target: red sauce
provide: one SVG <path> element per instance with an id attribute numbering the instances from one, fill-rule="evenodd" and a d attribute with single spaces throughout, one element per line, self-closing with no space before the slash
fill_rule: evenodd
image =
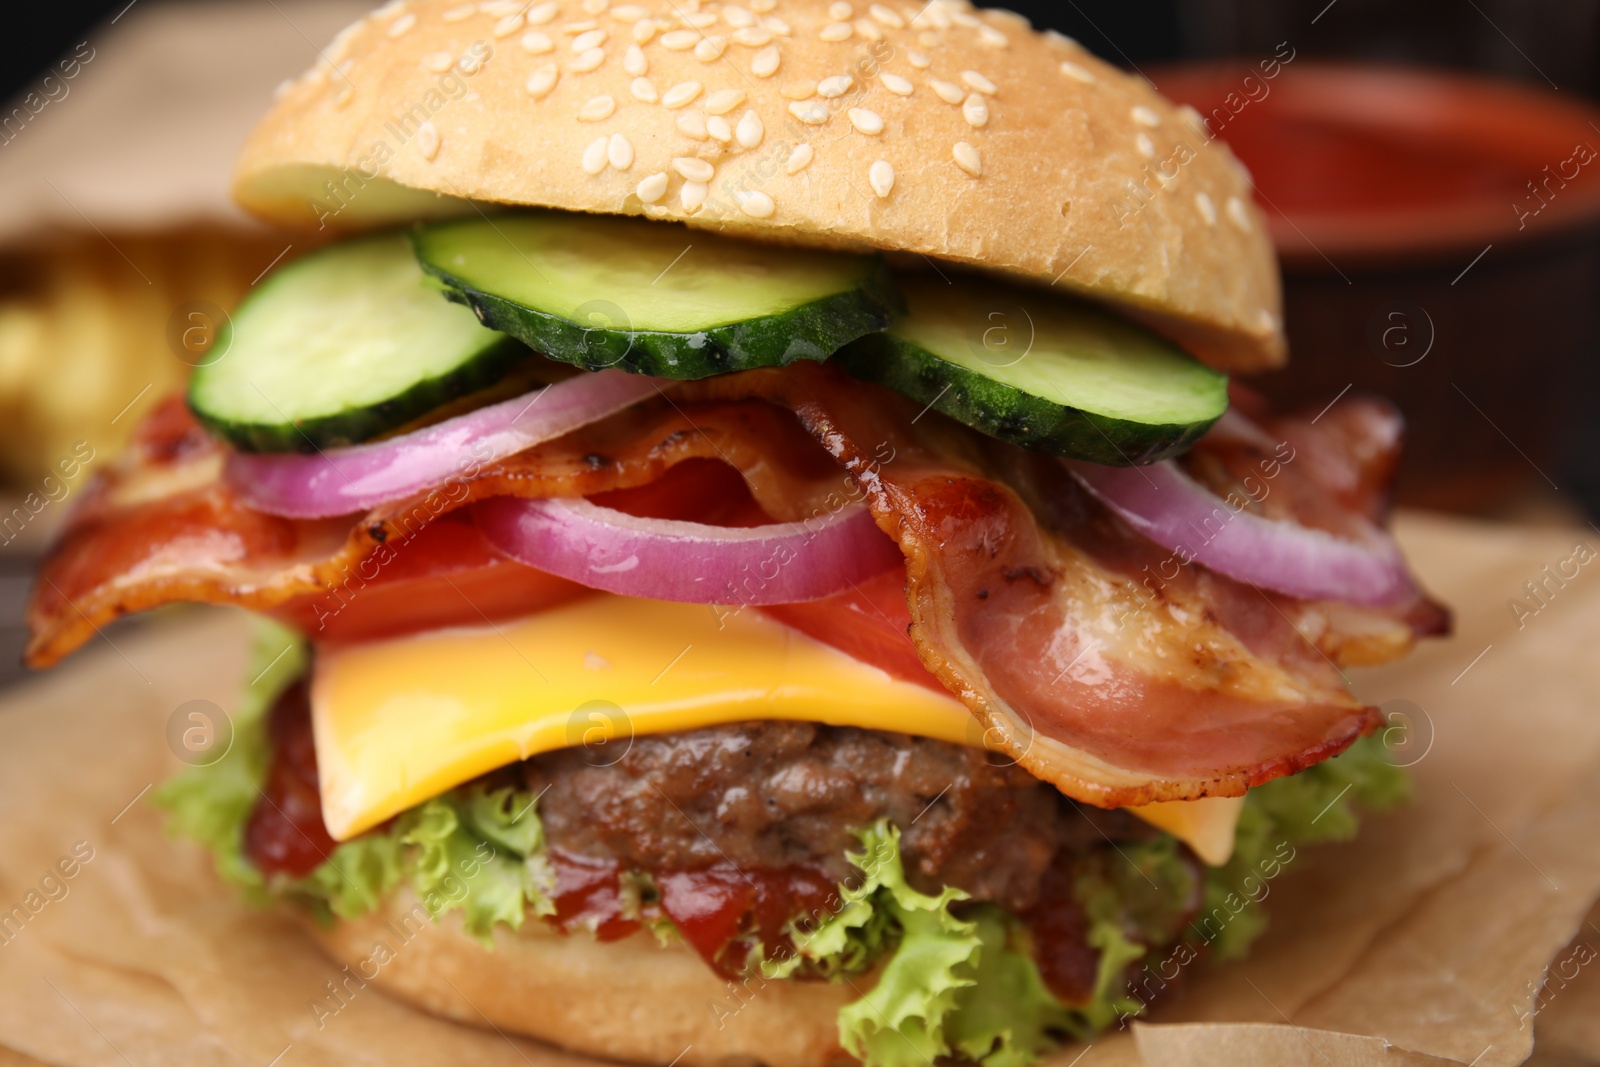
<path id="1" fill-rule="evenodd" d="M 312 739 L 308 685 L 302 680 L 284 693 L 271 713 L 268 727 L 274 753 L 261 796 L 246 825 L 244 835 L 245 856 L 265 875 L 284 874 L 297 877 L 307 874 L 324 861 L 336 846 L 323 822 L 314 744 Z"/>
<path id="2" fill-rule="evenodd" d="M 1093 994 L 1100 953 L 1087 943 L 1088 922 L 1082 907 L 1075 898 L 1072 858 L 1064 853 L 1058 855 L 1041 884 L 1039 902 L 1023 917 L 1033 935 L 1036 964 L 1047 987 L 1066 1005 L 1086 1003 Z"/>
<path id="3" fill-rule="evenodd" d="M 638 921 L 624 917 L 620 867 L 613 862 L 585 857 L 551 849 L 549 855 L 556 881 L 552 902 L 556 909 L 550 920 L 564 932 L 590 927 L 599 941 L 618 940 L 636 931 L 640 925 Z"/>

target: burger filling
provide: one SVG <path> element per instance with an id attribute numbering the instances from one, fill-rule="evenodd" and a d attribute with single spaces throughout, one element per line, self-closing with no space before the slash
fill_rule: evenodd
<path id="1" fill-rule="evenodd" d="M 239 309 L 187 395 L 158 409 L 84 497 L 48 558 L 29 609 L 31 663 L 53 664 L 117 617 L 181 600 L 233 604 L 270 617 L 228 753 L 161 791 L 176 828 L 214 848 L 222 873 L 259 897 L 295 900 L 325 922 L 363 915 L 403 888 L 486 944 L 537 922 L 565 936 L 681 942 L 732 982 L 851 980 L 861 994 L 839 1017 L 840 1046 L 872 1067 L 963 1059 L 1006 1067 L 1139 1013 L 1200 955 L 1237 955 L 1264 923 L 1260 902 L 1302 843 L 1353 834 L 1355 806 L 1395 803 L 1405 786 L 1372 734 L 1384 717 L 1350 693 L 1343 669 L 1389 661 L 1450 620 L 1416 583 L 1382 524 L 1401 430 L 1392 408 L 1342 394 L 1315 416 L 1283 417 L 1152 331 L 1080 299 L 978 279 L 899 275 L 880 257 L 782 248 L 694 232 L 659 222 L 517 211 L 339 242 L 276 268 Z"/>

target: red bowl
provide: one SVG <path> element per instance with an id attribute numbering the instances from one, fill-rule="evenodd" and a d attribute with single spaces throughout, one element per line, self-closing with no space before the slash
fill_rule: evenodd
<path id="1" fill-rule="evenodd" d="M 1501 80 L 1381 66 L 1316 63 L 1303 59 L 1276 68 L 1277 77 L 1267 78 L 1261 66 L 1235 63 L 1166 66 L 1148 72 L 1161 93 L 1195 107 L 1251 171 L 1280 253 L 1292 266 L 1477 251 L 1488 245 L 1556 234 L 1600 219 L 1600 111 L 1572 97 Z"/>

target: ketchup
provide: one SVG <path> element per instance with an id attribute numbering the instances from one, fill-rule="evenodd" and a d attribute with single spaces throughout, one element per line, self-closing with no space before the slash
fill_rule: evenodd
<path id="1" fill-rule="evenodd" d="M 268 727 L 274 755 L 261 794 L 244 830 L 244 854 L 261 873 L 269 876 L 281 873 L 296 877 L 303 876 L 325 861 L 337 845 L 328 833 L 322 817 L 316 759 L 310 720 L 309 687 L 303 679 L 284 692 L 272 711 Z"/>

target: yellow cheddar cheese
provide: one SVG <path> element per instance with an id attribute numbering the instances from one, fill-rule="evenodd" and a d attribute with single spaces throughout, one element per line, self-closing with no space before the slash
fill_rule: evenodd
<path id="1" fill-rule="evenodd" d="M 356 645 L 327 647 L 320 652 L 311 683 L 313 722 L 325 822 L 335 840 L 344 840 L 475 777 L 540 753 L 583 744 L 603 763 L 622 758 L 632 736 L 688 730 L 715 724 L 768 719 L 802 720 L 912 734 L 958 743 L 980 744 L 983 732 L 962 703 L 927 687 L 901 680 L 753 611 L 731 613 L 697 605 L 640 600 L 602 593 L 513 622 L 476 628 L 451 629 Z M 1193 845 L 1207 863 L 1231 849 L 1237 802 L 1212 801 L 1132 810 Z"/>

